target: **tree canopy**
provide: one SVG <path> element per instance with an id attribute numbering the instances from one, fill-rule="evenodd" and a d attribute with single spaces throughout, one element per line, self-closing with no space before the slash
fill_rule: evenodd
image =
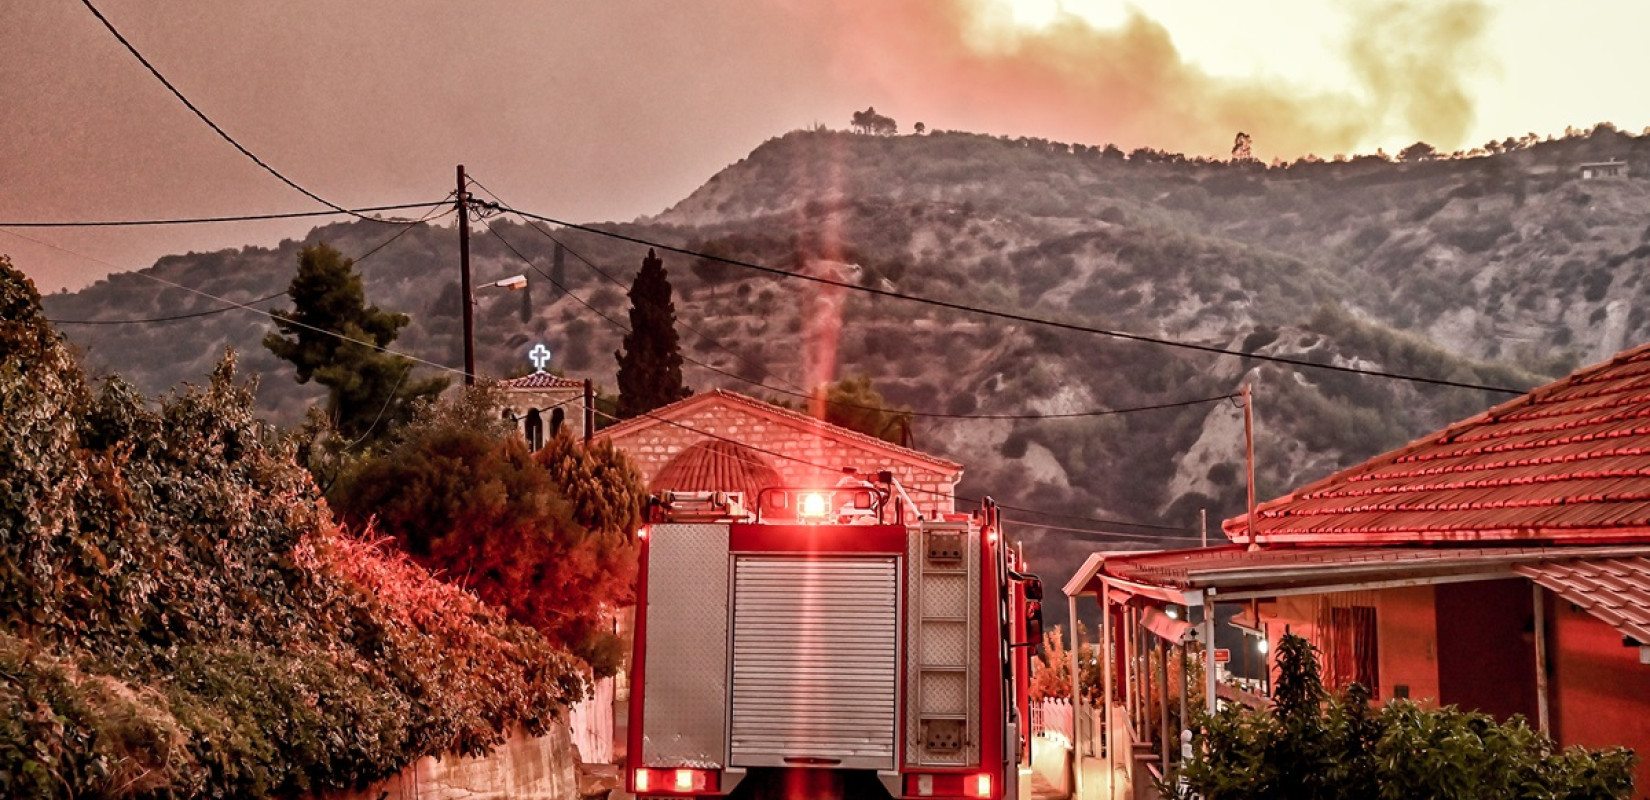
<path id="1" fill-rule="evenodd" d="M 264 337 L 263 344 L 275 355 L 294 364 L 299 384 L 313 380 L 329 388 L 327 412 L 338 432 L 348 439 L 378 439 L 410 418 L 415 400 L 441 392 L 447 385 L 446 378 L 413 378 L 413 360 L 383 351 L 409 322 L 409 317 L 367 305 L 361 277 L 354 271 L 354 262 L 324 243 L 302 248 L 298 258 L 298 270 L 287 291 L 295 307 L 291 311 L 273 311 L 277 330 Z"/>
<path id="2" fill-rule="evenodd" d="M 0 797 L 287 797 L 354 786 L 393 773 L 423 755 L 483 752 L 516 726 L 542 733 L 559 704 L 583 691 L 573 663 L 536 633 L 410 564 L 345 534 L 334 522 L 288 442 L 273 437 L 252 414 L 251 390 L 235 381 L 234 358 L 227 355 L 204 387 L 183 389 L 153 406 L 119 378 L 94 391 L 41 313 L 33 285 L 0 257 L 0 402 L 8 418 L 0 436 L 0 632 Z"/>
<path id="3" fill-rule="evenodd" d="M 851 121 L 853 129 L 858 133 L 874 135 L 884 135 L 889 136 L 897 134 L 898 126 L 894 119 L 878 114 L 872 106 L 864 111 L 857 111 L 853 113 Z"/>
<path id="4" fill-rule="evenodd" d="M 635 568 L 634 536 L 646 494 L 640 476 L 623 455 L 604 442 L 586 450 L 566 435 L 557 437 L 535 455 L 498 415 L 494 390 L 482 387 L 424 407 L 384 453 L 367 458 L 343 485 L 338 505 L 345 518 L 393 537 L 415 561 L 448 577 L 585 660 L 598 675 L 613 674 L 623 657 L 616 639 L 607 628 L 609 612 L 633 599 Z"/>
<path id="5" fill-rule="evenodd" d="M 828 422 L 903 446 L 912 446 L 911 424 L 913 415 L 910 408 L 891 406 L 873 386 L 870 376 L 861 375 L 837 381 L 821 388 L 823 395 L 823 419 Z"/>
<path id="6" fill-rule="evenodd" d="M 623 349 L 615 353 L 618 363 L 617 382 L 619 394 L 618 414 L 619 418 L 631 418 L 684 398 L 692 394 L 683 383 L 682 362 L 671 285 L 661 260 L 651 247 L 628 293 L 631 303 L 629 314 L 630 330 L 623 338 Z"/>

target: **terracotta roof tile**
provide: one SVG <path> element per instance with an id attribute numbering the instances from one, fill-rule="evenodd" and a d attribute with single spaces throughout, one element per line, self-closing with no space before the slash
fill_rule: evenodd
<path id="1" fill-rule="evenodd" d="M 1257 507 L 1255 525 L 1261 542 L 1330 545 L 1447 541 L 1650 541 L 1650 346 L 1641 346 L 1394 451 L 1375 458 Z M 1222 526 L 1233 539 L 1244 538 L 1247 521 L 1238 516 Z"/>
<path id="2" fill-rule="evenodd" d="M 503 388 L 512 389 L 576 388 L 583 389 L 584 381 L 561 377 L 546 372 L 538 371 L 521 377 L 499 381 L 498 385 Z"/>
<path id="3" fill-rule="evenodd" d="M 806 429 L 835 440 L 884 451 L 905 462 L 915 462 L 944 473 L 960 473 L 963 466 L 955 462 L 822 421 L 809 415 L 734 392 L 713 388 L 655 410 L 648 415 L 632 418 L 598 431 L 594 438 L 614 439 L 659 424 L 668 424 L 665 420 L 673 421 L 687 415 L 703 405 L 718 402 L 739 407 L 780 420 L 794 427 Z"/>
<path id="4" fill-rule="evenodd" d="M 686 448 L 665 465 L 652 480 L 650 490 L 657 493 L 669 490 L 684 491 L 745 491 L 747 502 L 754 503 L 760 489 L 784 485 L 781 476 L 760 454 L 745 446 L 720 440 L 705 440 Z"/>

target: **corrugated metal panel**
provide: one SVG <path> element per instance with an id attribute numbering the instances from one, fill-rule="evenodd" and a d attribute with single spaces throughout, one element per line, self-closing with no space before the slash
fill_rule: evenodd
<path id="1" fill-rule="evenodd" d="M 898 691 L 899 587 L 897 560 L 891 556 L 818 559 L 739 555 L 735 561 L 735 572 L 731 762 L 735 766 L 784 766 L 788 759 L 824 759 L 850 768 L 891 769 L 894 765 L 894 740 Z"/>
<path id="2" fill-rule="evenodd" d="M 728 526 L 711 524 L 664 524 L 654 526 L 650 535 L 647 590 L 645 671 L 642 692 L 643 729 L 641 765 L 720 767 L 726 765 L 727 680 Z"/>

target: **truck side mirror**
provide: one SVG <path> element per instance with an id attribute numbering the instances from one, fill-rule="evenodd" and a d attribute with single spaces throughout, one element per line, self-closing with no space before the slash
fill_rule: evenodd
<path id="1" fill-rule="evenodd" d="M 1041 601 L 1044 597 L 1044 589 L 1042 581 L 1036 576 L 1028 575 L 1023 578 L 1023 585 L 1025 598 L 1029 601 Z"/>

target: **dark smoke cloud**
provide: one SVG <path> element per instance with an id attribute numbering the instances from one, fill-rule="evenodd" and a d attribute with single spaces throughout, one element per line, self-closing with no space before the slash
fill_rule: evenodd
<path id="1" fill-rule="evenodd" d="M 1226 79 L 1212 75 L 1181 57 L 1167 28 L 1134 10 L 1118 29 L 1100 29 L 1071 14 L 1038 31 L 1007 26 L 994 0 L 900 0 L 840 8 L 831 20 L 842 43 L 837 67 L 885 91 L 885 103 L 929 116 L 928 126 L 1003 132 L 1006 124 L 1020 132 L 1097 144 L 1106 142 L 1215 155 L 1228 153 L 1236 130 L 1254 134 L 1257 155 L 1291 158 L 1308 153 L 1328 156 L 1398 136 L 1417 136 L 1447 150 L 1463 145 L 1475 113 L 1463 81 L 1480 66 L 1490 11 L 1479 2 L 1396 2 L 1349 5 L 1345 57 L 1360 85 L 1336 92 L 1309 91 L 1291 83 Z"/>

